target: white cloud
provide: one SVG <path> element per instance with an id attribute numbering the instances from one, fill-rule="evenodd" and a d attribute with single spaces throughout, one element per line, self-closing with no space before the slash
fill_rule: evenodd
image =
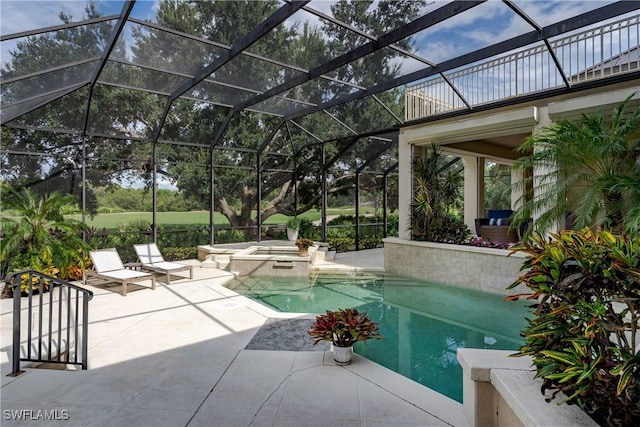
<path id="1" fill-rule="evenodd" d="M 526 13 L 536 21 L 539 25 L 544 26 L 567 19 L 614 2 L 610 0 L 586 1 L 573 1 L 530 1 L 518 2 L 518 6 Z"/>
<path id="2" fill-rule="evenodd" d="M 160 0 L 137 0 L 131 13 L 131 17 L 134 17 L 143 20 L 148 20 L 152 22 L 157 22 L 156 18 L 159 7 Z"/>
<path id="3" fill-rule="evenodd" d="M 453 41 L 449 41 L 439 40 L 440 41 L 428 42 L 420 45 L 417 54 L 426 59 L 435 63 L 442 62 L 452 57 L 451 53 L 460 50 L 459 44 L 458 44 Z"/>
<path id="4" fill-rule="evenodd" d="M 418 54 L 434 62 L 440 62 L 513 37 L 534 30 L 529 24 L 512 11 L 502 2 L 493 0 L 472 8 L 414 36 L 416 50 Z M 603 6 L 612 1 L 539 1 L 519 1 L 515 3 L 536 22 L 543 27 Z"/>
<path id="5" fill-rule="evenodd" d="M 478 23 L 478 21 L 485 21 L 493 19 L 505 12 L 506 7 L 502 2 L 494 1 L 488 1 L 465 11 L 436 25 L 437 30 L 440 31 L 452 29 L 456 29 Z"/>
<path id="6" fill-rule="evenodd" d="M 308 3 L 308 6 L 318 11 L 328 15 L 332 15 L 330 7 L 337 2 L 334 0 L 312 0 L 312 1 Z"/>

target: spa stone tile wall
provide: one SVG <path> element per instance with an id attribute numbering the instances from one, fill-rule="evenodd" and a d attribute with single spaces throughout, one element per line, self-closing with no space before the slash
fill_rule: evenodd
<path id="1" fill-rule="evenodd" d="M 521 285 L 517 288 L 507 291 L 506 288 L 521 274 L 520 269 L 525 259 L 524 255 L 518 253 L 510 254 L 510 250 L 505 250 L 467 246 L 402 240 L 398 238 L 386 238 L 384 242 L 384 255 L 385 271 L 389 273 L 428 280 L 490 292 L 503 295 L 526 292 L 527 288 Z"/>

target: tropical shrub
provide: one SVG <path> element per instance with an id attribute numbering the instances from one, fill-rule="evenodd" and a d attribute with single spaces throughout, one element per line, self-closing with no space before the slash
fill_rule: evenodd
<path id="1" fill-rule="evenodd" d="M 160 247 L 191 247 L 195 248 L 197 245 L 208 244 L 209 240 L 209 227 L 201 225 L 182 225 L 164 224 L 158 226 L 158 231 L 157 242 Z"/>
<path id="2" fill-rule="evenodd" d="M 330 249 L 340 252 L 344 252 L 349 250 L 355 246 L 356 229 L 355 228 L 355 215 L 341 215 L 327 222 L 329 228 L 327 239 Z M 366 249 L 375 248 L 382 242 L 383 232 L 383 219 L 382 215 L 369 216 L 361 215 L 359 219 L 360 228 L 359 237 L 359 246 Z M 398 226 L 398 214 L 391 214 L 387 216 L 388 232 L 389 235 L 397 234 Z"/>
<path id="3" fill-rule="evenodd" d="M 191 259 L 197 259 L 198 254 L 198 250 L 196 246 L 191 246 L 189 247 L 162 247 L 161 251 L 165 260 L 170 261 L 177 261 Z"/>
<path id="4" fill-rule="evenodd" d="M 398 236 L 399 224 L 399 214 L 396 212 L 392 213 L 387 214 L 387 235 L 392 236 Z"/>
<path id="5" fill-rule="evenodd" d="M 525 343 L 517 354 L 531 356 L 537 372 L 535 376 L 543 380 L 542 391 L 552 390 L 552 397 L 561 392 L 566 396 L 562 402 L 578 405 L 601 425 L 620 426 L 640 426 L 640 339 L 638 335 L 640 323 L 640 236 L 614 235 L 607 231 L 594 232 L 587 228 L 580 231 L 565 231 L 555 234 L 548 240 L 534 232 L 529 241 L 518 246 L 513 250 L 529 255 L 521 268 L 525 272 L 509 288 L 524 283 L 532 292 L 513 296 L 512 299 L 525 298 L 534 301 L 535 314 L 524 331 Z"/>
<path id="6" fill-rule="evenodd" d="M 630 103 L 634 93 L 612 111 L 602 111 L 583 115 L 576 121 L 565 119 L 546 127 L 527 139 L 517 150 L 524 155 L 515 166 L 521 169 L 539 171 L 534 175 L 525 173 L 523 181 L 519 183 L 520 188 L 525 190 L 512 219 L 516 225 L 525 223 L 536 213 L 535 228 L 541 232 L 554 229 L 557 221 L 563 221 L 567 215 L 571 214 L 575 228 L 601 226 L 616 232 L 640 231 L 640 167 L 637 158 L 640 147 L 640 107 L 631 108 Z"/>
<path id="7" fill-rule="evenodd" d="M 341 252 L 346 252 L 355 245 L 354 239 L 350 237 L 333 236 L 329 236 L 327 240 L 328 240 L 328 249 L 332 251 Z"/>
<path id="8" fill-rule="evenodd" d="M 73 220 L 65 220 L 62 211 L 69 205 L 74 203 L 74 196 L 64 196 L 54 192 L 40 197 L 28 189 L 17 190 L 2 185 L 2 201 L 3 213 L 0 224 L 0 276 L 4 277 L 13 271 L 26 270 L 34 270 L 58 278 L 69 280 L 77 278 L 77 271 L 85 267 L 87 260 L 88 247 L 81 237 L 81 233 L 85 228 L 81 222 Z"/>
<path id="9" fill-rule="evenodd" d="M 321 240 L 322 233 L 320 228 L 313 225 L 313 223 L 310 219 L 306 218 L 299 218 L 299 236 L 301 237 L 308 238 L 314 240 Z"/>
<path id="10" fill-rule="evenodd" d="M 415 185 L 412 202 L 410 208 L 410 223 L 409 227 L 413 240 L 460 244 L 466 243 L 472 237 L 463 220 L 454 213 L 459 204 L 462 189 L 463 177 L 462 170 L 450 167 L 455 163 L 451 161 L 434 146 L 430 147 L 424 159 L 416 159 L 413 163 L 413 172 Z"/>
<path id="11" fill-rule="evenodd" d="M 355 247 L 355 230 L 354 226 L 355 222 L 355 218 L 350 215 L 341 215 L 327 222 L 328 229 L 327 232 L 327 241 L 329 249 L 338 252 L 345 252 L 349 250 L 353 247 Z"/>
<path id="12" fill-rule="evenodd" d="M 380 236 L 369 236 L 367 237 L 361 238 L 359 243 L 361 248 L 368 249 L 372 249 L 377 247 L 382 241 Z"/>
<path id="13" fill-rule="evenodd" d="M 215 234 L 214 241 L 219 244 L 230 243 L 237 243 L 246 241 L 246 236 L 244 232 L 240 230 L 232 229 L 216 229 Z"/>

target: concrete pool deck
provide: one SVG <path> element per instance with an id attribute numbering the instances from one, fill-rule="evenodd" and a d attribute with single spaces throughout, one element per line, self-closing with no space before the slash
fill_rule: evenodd
<path id="1" fill-rule="evenodd" d="M 233 276 L 229 272 L 208 268 L 194 268 L 194 279 L 177 279 L 168 286 L 159 280 L 156 291 L 131 285 L 126 298 L 119 293 L 119 287 L 88 286 L 95 294 L 89 306 L 89 370 L 24 369 L 25 374 L 9 378 L 12 316 L 11 300 L 0 300 L 2 350 L 1 363 L 2 375 L 1 404 L 3 426 L 41 425 L 80 426 L 297 426 L 335 425 L 352 426 L 462 426 L 466 424 L 460 404 L 356 354 L 352 364 L 344 367 L 334 365 L 331 353 L 322 351 L 278 351 L 245 349 L 255 334 L 269 319 L 303 317 L 277 312 L 230 291 L 222 285 Z M 326 262 L 320 269 L 343 269 L 351 267 L 380 270 L 384 263 L 381 248 L 337 255 L 333 263 Z M 59 419 L 43 421 L 44 412 Z"/>

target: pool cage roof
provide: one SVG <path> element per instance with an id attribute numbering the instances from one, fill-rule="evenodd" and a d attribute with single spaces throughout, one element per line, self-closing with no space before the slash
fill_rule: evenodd
<path id="1" fill-rule="evenodd" d="M 306 131 L 302 118 L 321 112 L 331 116 L 344 135 L 374 134 L 384 129 L 354 129 L 339 120 L 336 110 L 363 99 L 379 105 L 378 112 L 388 116 L 383 122 L 389 130 L 404 125 L 403 119 L 379 99 L 378 94 L 435 76 L 441 76 L 461 99 L 467 98 L 447 77 L 447 72 L 502 54 L 538 44 L 548 45 L 552 38 L 640 9 L 640 3 L 623 1 L 606 4 L 576 16 L 553 22 L 552 17 L 528 15 L 525 11 L 526 2 L 503 1 L 501 6 L 522 20 L 521 33 L 505 39 L 487 41 L 486 45 L 455 57 L 438 52 L 433 55 L 445 59 L 437 61 L 420 51 L 416 53 L 402 47 L 403 42 L 415 47 L 414 36 L 436 38 L 439 31 L 446 36 L 456 24 L 463 25 L 467 15 L 497 8 L 484 1 L 431 2 L 422 8 L 421 15 L 409 22 L 397 19 L 398 26 L 380 34 L 364 31 L 323 10 L 323 1 L 278 1 L 278 9 L 262 19 L 252 30 L 236 40 L 216 40 L 190 34 L 186 29 L 157 24 L 157 17 L 136 18 L 136 3 L 148 8 L 148 3 L 133 1 L 124 1 L 120 13 L 56 26 L 1 35 L 1 42 L 25 41 L 34 36 L 62 37 L 63 33 L 89 31 L 106 23 L 109 27 L 108 39 L 101 40 L 99 52 L 76 52 L 63 58 L 57 55 L 48 62 L 49 67 L 17 70 L 3 66 L 1 125 L 12 127 L 47 128 L 38 123 L 29 123 L 29 113 L 55 101 L 60 108 L 65 108 L 65 97 L 74 92 L 83 91 L 87 101 L 75 123 L 61 122 L 57 131 L 79 132 L 85 135 L 100 135 L 100 128 L 111 138 L 152 137 L 154 142 L 162 138 L 162 130 L 173 115 L 172 109 L 177 100 L 190 100 L 194 105 L 209 104 L 228 113 L 208 142 L 215 146 L 232 117 L 243 111 L 253 111 L 279 117 L 281 124 L 288 123 Z M 156 94 L 160 103 L 154 129 L 142 129 L 140 123 L 124 133 L 97 122 L 105 118 L 90 116 L 91 106 L 106 101 L 100 98 L 101 88 L 107 86 Z M 313 28 L 343 31 L 343 47 L 320 58 L 291 58 L 284 52 L 271 51 L 268 56 L 259 53 L 272 42 L 274 29 L 283 28 L 299 37 L 307 28 L 299 23 L 315 23 Z M 348 71 L 376 55 L 388 57 L 402 63 L 398 75 L 385 81 L 375 80 L 375 70 L 361 70 L 361 75 Z M 570 72 L 561 71 L 565 79 L 561 92 L 579 90 L 569 80 Z M 121 112 L 132 116 L 112 121 L 115 127 L 119 123 L 135 123 L 135 111 Z M 257 67 L 265 69 L 262 81 L 254 81 L 248 73 Z M 487 107 L 465 102 L 464 113 Z M 155 52 L 153 57 L 135 48 L 142 42 L 147 43 L 146 52 Z M 604 79 L 584 86 L 603 85 L 612 83 Z M 241 9 L 233 19 L 244 20 Z M 621 77 L 628 80 L 638 77 L 634 74 Z M 554 58 L 555 65 L 561 69 L 564 65 Z M 317 139 L 328 140 L 329 136 L 315 135 Z M 255 14 L 261 14 L 260 7 L 255 7 Z M 596 7 L 603 2 L 591 2 Z"/>
<path id="2" fill-rule="evenodd" d="M 298 155 L 309 146 L 340 141 L 335 156 L 322 162 L 325 170 L 358 143 L 362 145 L 356 166 L 360 171 L 375 164 L 377 157 L 390 153 L 402 126 L 526 101 L 555 94 L 567 93 L 639 78 L 638 69 L 582 82 L 571 81 L 572 72 L 551 45 L 555 39 L 631 15 L 640 8 L 640 2 L 569 2 L 581 5 L 578 15 L 556 13 L 547 6 L 563 2 L 483 1 L 390 2 L 355 2 L 345 7 L 338 0 L 245 2 L 199 2 L 170 0 L 161 2 L 129 1 L 96 2 L 95 13 L 77 20 L 68 13 L 63 24 L 37 29 L 27 28 L 7 34 L 3 24 L 1 40 L 3 47 L 1 125 L 18 130 L 51 132 L 89 139 L 140 141 L 212 150 L 216 148 L 258 154 L 257 168 L 276 171 L 282 163 L 264 161 L 267 156 Z M 476 99 L 449 76 L 457 70 L 533 47 L 546 51 L 550 66 L 562 77 L 560 85 L 488 102 Z M 403 87 L 439 78 L 461 106 L 417 121 L 404 116 Z M 226 133 L 231 123 L 245 120 L 258 121 L 264 133 L 248 142 Z M 638 35 L 631 34 L 627 54 L 638 56 Z M 472 43 L 461 36 L 474 31 L 487 33 Z M 205 27 L 191 24 L 207 13 L 213 14 Z M 19 2 L 30 14 L 47 12 L 27 9 L 38 2 Z M 376 166 L 387 173 L 393 160 Z"/>

